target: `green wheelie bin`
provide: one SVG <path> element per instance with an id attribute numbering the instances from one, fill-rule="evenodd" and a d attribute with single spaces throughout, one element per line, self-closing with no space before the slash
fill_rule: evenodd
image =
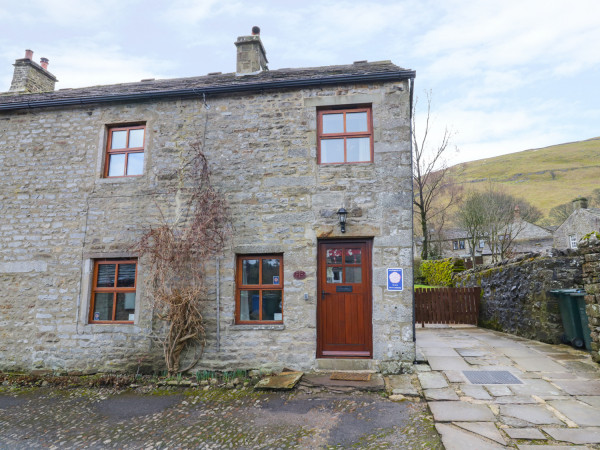
<path id="1" fill-rule="evenodd" d="M 549 291 L 558 297 L 560 311 L 563 323 L 565 333 L 563 336 L 563 342 L 571 345 L 576 348 L 585 348 L 591 351 L 591 336 L 584 297 L 587 293 L 580 289 L 558 289 Z"/>

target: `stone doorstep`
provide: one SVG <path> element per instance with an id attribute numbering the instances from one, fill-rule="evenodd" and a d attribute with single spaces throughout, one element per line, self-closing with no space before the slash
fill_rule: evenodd
<path id="1" fill-rule="evenodd" d="M 316 363 L 315 372 L 322 372 L 345 371 L 368 371 L 377 372 L 373 360 L 369 359 L 354 359 L 332 358 L 331 359 L 325 358 L 317 358 Z"/>
<path id="2" fill-rule="evenodd" d="M 304 386 L 313 387 L 330 388 L 334 389 L 343 388 L 348 388 L 361 391 L 383 391 L 385 387 L 383 376 L 375 372 L 369 381 L 330 380 L 330 373 L 316 372 L 317 373 L 305 374 L 300 383 Z"/>

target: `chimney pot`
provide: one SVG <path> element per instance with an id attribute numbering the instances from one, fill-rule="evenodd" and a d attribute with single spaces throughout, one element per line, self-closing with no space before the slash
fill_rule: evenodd
<path id="1" fill-rule="evenodd" d="M 25 59 L 27 59 L 32 60 L 33 56 L 33 51 L 29 49 L 26 49 L 25 52 Z"/>
<path id="2" fill-rule="evenodd" d="M 40 60 L 40 64 L 45 71 L 46 69 L 47 71 L 49 62 L 48 58 L 45 58 L 43 56 Z"/>

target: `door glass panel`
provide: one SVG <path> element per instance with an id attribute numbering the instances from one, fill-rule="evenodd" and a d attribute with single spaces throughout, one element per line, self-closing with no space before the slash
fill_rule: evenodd
<path id="1" fill-rule="evenodd" d="M 346 249 L 345 252 L 345 263 L 348 264 L 360 264 L 361 262 L 361 249 L 359 248 L 357 249 Z"/>
<path id="2" fill-rule="evenodd" d="M 109 160 L 109 167 L 108 176 L 124 176 L 125 158 L 125 154 L 116 154 L 114 155 L 110 155 Z"/>
<path id="3" fill-rule="evenodd" d="M 129 153 L 127 160 L 127 175 L 140 175 L 143 173 L 143 169 L 144 153 Z"/>
<path id="4" fill-rule="evenodd" d="M 112 320 L 113 298 L 113 293 L 96 293 L 94 300 L 94 310 L 93 321 L 108 321 Z"/>
<path id="5" fill-rule="evenodd" d="M 135 129 L 130 131 L 129 139 L 129 143 L 128 147 L 131 148 L 136 148 L 143 147 L 144 143 L 144 129 Z"/>
<path id="6" fill-rule="evenodd" d="M 343 118 L 343 113 L 339 114 L 325 114 L 322 116 L 323 122 L 323 133 L 344 133 Z"/>
<path id="7" fill-rule="evenodd" d="M 266 291 L 262 291 L 263 297 L 262 301 L 262 305 L 263 311 L 262 320 L 282 320 L 282 291 L 278 290 Z"/>
<path id="8" fill-rule="evenodd" d="M 119 266 L 117 282 L 117 287 L 135 287 L 136 264 L 120 264 Z"/>
<path id="9" fill-rule="evenodd" d="M 242 261 L 242 284 L 245 285 L 251 284 L 258 285 L 259 283 L 259 260 L 252 260 L 248 259 Z"/>
<path id="10" fill-rule="evenodd" d="M 363 137 L 361 138 L 347 138 L 347 162 L 363 162 L 371 160 L 370 155 L 370 137 Z"/>
<path id="11" fill-rule="evenodd" d="M 343 282 L 342 277 L 342 267 L 327 267 L 327 283 L 341 283 Z"/>
<path id="12" fill-rule="evenodd" d="M 115 287 L 115 276 L 116 264 L 98 264 L 97 287 Z"/>
<path id="13" fill-rule="evenodd" d="M 368 131 L 367 118 L 367 112 L 359 112 L 355 113 L 346 113 L 346 132 L 364 132 Z"/>
<path id="14" fill-rule="evenodd" d="M 112 134 L 111 149 L 121 149 L 126 148 L 126 143 L 127 133 L 126 129 L 121 131 L 113 131 Z"/>
<path id="15" fill-rule="evenodd" d="M 280 274 L 280 259 L 262 259 L 262 284 L 272 285 L 281 285 Z"/>
<path id="16" fill-rule="evenodd" d="M 346 268 L 345 266 L 346 283 L 361 283 L 362 281 L 362 272 L 361 267 L 359 267 L 347 266 Z"/>
<path id="17" fill-rule="evenodd" d="M 115 320 L 128 321 L 134 321 L 135 303 L 135 298 L 136 294 L 133 292 L 129 293 L 117 293 L 117 298 Z"/>
<path id="18" fill-rule="evenodd" d="M 259 320 L 260 297 L 260 291 L 256 290 L 240 290 L 240 320 L 243 321 L 255 320 Z"/>
<path id="19" fill-rule="evenodd" d="M 341 264 L 342 262 L 342 249 L 327 249 L 326 254 L 326 258 L 327 264 Z"/>
<path id="20" fill-rule="evenodd" d="M 321 163 L 337 163 L 344 162 L 344 139 L 321 139 Z"/>

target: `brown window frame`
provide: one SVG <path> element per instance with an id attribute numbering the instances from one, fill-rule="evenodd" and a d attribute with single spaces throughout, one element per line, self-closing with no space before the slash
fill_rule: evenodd
<path id="1" fill-rule="evenodd" d="M 118 293 L 136 293 L 137 298 L 137 286 L 138 262 L 136 258 L 132 258 L 128 259 L 104 259 L 94 260 L 94 266 L 92 284 L 89 313 L 89 324 L 113 324 L 117 323 L 124 324 L 133 324 L 134 321 L 115 320 L 116 313 L 117 309 L 116 305 Z M 112 293 L 113 297 L 112 320 L 94 320 L 95 294 L 98 293 Z M 112 287 L 97 287 L 98 277 L 98 267 L 103 264 L 115 264 L 115 285 Z M 123 264 L 135 264 L 135 278 L 133 287 L 117 287 L 116 285 L 118 281 L 118 267 Z"/>
<path id="2" fill-rule="evenodd" d="M 318 164 L 323 165 L 358 164 L 373 163 L 374 157 L 374 148 L 373 127 L 372 108 L 369 104 L 351 107 L 335 108 L 319 109 L 317 116 L 317 144 Z M 343 113 L 344 130 L 346 130 L 346 114 L 351 113 L 356 113 L 359 112 L 367 112 L 367 124 L 368 130 L 364 132 L 357 132 L 323 133 L 323 116 L 330 114 L 338 114 Z M 347 161 L 347 138 L 368 137 L 370 140 L 370 159 L 367 161 Z M 344 139 L 344 162 L 321 163 L 321 142 L 328 139 Z"/>
<path id="3" fill-rule="evenodd" d="M 236 324 L 283 324 L 284 320 L 284 281 L 283 277 L 284 271 L 284 259 L 282 254 L 271 254 L 249 255 L 236 255 L 236 296 L 235 319 Z M 262 307 L 263 297 L 262 292 L 268 290 L 281 290 L 281 308 L 282 320 L 262 320 L 263 309 Z M 240 320 L 241 293 L 244 290 L 259 290 L 259 320 Z M 277 259 L 280 261 L 279 266 L 279 284 L 262 284 L 262 259 Z M 242 262 L 245 260 L 255 260 L 259 259 L 259 272 L 258 276 L 259 284 L 242 284 Z"/>
<path id="4" fill-rule="evenodd" d="M 136 177 L 142 176 L 143 174 L 128 175 L 127 171 L 129 155 L 135 153 L 140 153 L 144 154 L 144 161 L 145 159 L 146 129 L 146 124 L 137 124 L 133 125 L 128 125 L 108 126 L 108 136 L 106 149 L 104 169 L 104 178 L 113 178 Z M 110 163 L 110 156 L 117 154 L 125 154 L 124 169 L 124 175 L 109 175 Z M 144 138 L 142 147 L 134 147 L 130 148 L 128 147 L 129 143 L 130 131 L 137 129 L 144 129 Z M 119 149 L 111 149 L 113 134 L 116 131 L 127 131 L 126 147 Z"/>

